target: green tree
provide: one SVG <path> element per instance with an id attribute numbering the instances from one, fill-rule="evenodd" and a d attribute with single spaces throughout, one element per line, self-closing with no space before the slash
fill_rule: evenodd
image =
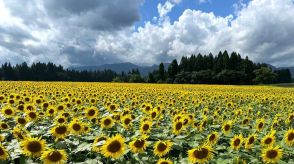
<path id="1" fill-rule="evenodd" d="M 273 73 L 271 69 L 267 67 L 261 67 L 260 69 L 254 70 L 254 73 L 256 77 L 253 79 L 253 83 L 254 82 L 258 84 L 268 84 L 273 83 L 273 82 L 277 75 L 276 73 Z"/>
<path id="2" fill-rule="evenodd" d="M 159 73 L 159 80 L 164 81 L 165 79 L 165 73 L 164 64 L 161 62 L 159 66 L 159 71 L 158 69 Z"/>

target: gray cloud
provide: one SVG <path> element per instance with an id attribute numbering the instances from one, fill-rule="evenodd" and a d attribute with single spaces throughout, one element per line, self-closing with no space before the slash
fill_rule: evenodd
<path id="1" fill-rule="evenodd" d="M 260 0 L 250 1 L 248 5 L 242 3 L 242 7 L 236 7 L 235 16 L 220 17 L 210 13 L 188 9 L 184 11 L 177 21 L 170 22 L 168 16 L 164 14 L 164 19 L 154 23 L 149 22 L 135 30 L 133 25 L 139 18 L 139 8 L 143 0 L 42 0 L 0 0 L 0 62 L 9 61 L 13 63 L 25 61 L 31 63 L 35 61 L 45 62 L 50 61 L 67 66 L 74 65 L 96 65 L 105 63 L 128 62 L 151 65 L 161 61 L 168 62 L 174 58 L 179 59 L 184 55 L 189 55 L 193 53 L 207 53 L 212 52 L 216 54 L 221 50 L 237 51 L 244 56 L 248 56 L 258 62 L 265 62 L 279 66 L 291 66 L 294 61 L 294 50 L 293 46 L 294 38 L 294 22 L 293 18 L 294 12 L 293 0 Z M 182 0 L 167 0 L 176 6 Z M 172 12 L 167 7 L 167 12 Z"/>

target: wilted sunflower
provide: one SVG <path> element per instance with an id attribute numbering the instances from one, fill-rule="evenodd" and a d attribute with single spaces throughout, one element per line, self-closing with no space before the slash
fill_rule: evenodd
<path id="1" fill-rule="evenodd" d="M 112 117 L 108 116 L 106 117 L 105 117 L 100 120 L 100 124 L 101 128 L 106 129 L 112 128 L 114 125 L 114 119 L 113 121 Z"/>
<path id="2" fill-rule="evenodd" d="M 150 132 L 151 131 L 152 123 L 151 121 L 144 121 L 146 122 L 142 122 L 140 127 L 140 131 L 142 134 L 146 134 Z"/>
<path id="3" fill-rule="evenodd" d="M 275 146 L 277 147 L 268 147 L 262 150 L 262 155 L 261 155 L 264 162 L 267 163 L 277 163 L 282 157 L 283 153 L 279 146 Z"/>
<path id="4" fill-rule="evenodd" d="M 172 161 L 168 159 L 160 158 L 157 162 L 157 164 L 173 164 L 173 162 Z"/>
<path id="5" fill-rule="evenodd" d="M 3 145 L 0 144 L 0 160 L 2 160 L 3 161 L 8 159 L 9 157 L 9 155 L 6 149 Z"/>
<path id="6" fill-rule="evenodd" d="M 106 157 L 110 157 L 116 159 L 122 156 L 125 152 L 126 146 L 125 142 L 125 138 L 119 134 L 116 135 L 112 137 L 107 139 L 105 144 L 101 147 L 102 154 Z"/>
<path id="7" fill-rule="evenodd" d="M 230 144 L 232 149 L 237 150 L 240 148 L 243 142 L 243 138 L 241 134 L 237 135 L 235 135 L 234 138 L 231 139 L 231 143 Z"/>
<path id="8" fill-rule="evenodd" d="M 207 143 L 210 143 L 208 144 L 213 145 L 217 143 L 218 139 L 218 133 L 215 131 L 211 133 L 207 138 Z"/>
<path id="9" fill-rule="evenodd" d="M 290 146 L 294 145 L 294 129 L 290 129 L 285 133 L 284 138 L 284 140 L 287 145 Z"/>
<path id="10" fill-rule="evenodd" d="M 222 130 L 225 135 L 229 134 L 231 131 L 233 122 L 231 121 L 227 121 L 225 122 L 224 122 L 222 126 Z"/>
<path id="11" fill-rule="evenodd" d="M 182 121 L 177 121 L 173 123 L 173 133 L 176 135 L 178 135 L 181 131 L 183 127 L 183 125 Z"/>
<path id="12" fill-rule="evenodd" d="M 42 152 L 44 151 L 46 147 L 46 143 L 45 140 L 44 140 L 40 138 L 35 138 L 27 137 L 26 139 L 21 142 L 21 146 L 23 151 L 23 155 L 24 154 L 27 156 L 33 157 L 37 157 L 41 156 Z"/>
<path id="13" fill-rule="evenodd" d="M 69 133 L 69 130 L 67 125 L 65 124 L 59 124 L 55 125 L 55 126 L 51 128 L 50 132 L 54 137 L 58 139 L 62 139 L 66 138 Z"/>
<path id="14" fill-rule="evenodd" d="M 143 137 L 141 138 L 135 139 L 130 142 L 129 145 L 130 148 L 133 153 L 140 153 L 144 152 L 147 146 L 147 142 Z"/>
<path id="15" fill-rule="evenodd" d="M 173 144 L 172 142 L 168 140 L 163 141 L 159 140 L 161 141 L 157 141 L 154 146 L 154 150 L 153 151 L 155 155 L 161 157 L 165 155 L 170 151 Z"/>
<path id="16" fill-rule="evenodd" d="M 101 150 L 102 145 L 105 143 L 108 137 L 103 135 L 96 137 L 92 145 L 92 150 L 95 152 L 100 152 Z"/>
<path id="17" fill-rule="evenodd" d="M 8 105 L 9 106 L 5 106 L 5 107 L 1 109 L 1 111 L 4 116 L 4 117 L 9 118 L 13 117 L 15 115 L 15 111 L 13 107 Z"/>
<path id="18" fill-rule="evenodd" d="M 12 132 L 12 133 L 14 137 L 15 138 L 19 140 L 23 140 L 27 137 L 30 137 L 29 133 L 24 129 L 16 127 L 15 127 Z"/>
<path id="19" fill-rule="evenodd" d="M 41 159 L 44 163 L 45 164 L 65 164 L 67 161 L 67 153 L 63 150 L 56 150 L 50 149 L 45 151 L 44 151 L 41 157 Z"/>
<path id="20" fill-rule="evenodd" d="M 212 159 L 213 157 L 213 151 L 212 147 L 208 145 L 205 145 L 203 146 L 189 150 L 188 151 L 188 155 L 189 161 L 191 161 L 193 163 L 205 163 Z"/>
<path id="21" fill-rule="evenodd" d="M 82 133 L 83 133 L 84 128 L 83 130 L 83 128 L 84 124 L 77 119 L 73 119 L 70 123 L 69 125 L 70 131 L 72 134 L 78 135 Z"/>
<path id="22" fill-rule="evenodd" d="M 270 133 L 268 134 L 262 138 L 261 143 L 262 146 L 272 146 L 275 142 L 275 138 L 274 133 Z"/>

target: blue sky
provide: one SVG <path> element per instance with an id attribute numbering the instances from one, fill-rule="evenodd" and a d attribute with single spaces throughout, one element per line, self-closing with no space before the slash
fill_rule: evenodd
<path id="1" fill-rule="evenodd" d="M 176 5 L 168 15 L 171 21 L 172 22 L 176 21 L 182 14 L 184 10 L 189 9 L 196 10 L 200 10 L 204 12 L 213 12 L 216 16 L 220 16 L 225 17 L 229 15 L 234 15 L 235 7 L 234 9 L 234 4 L 237 4 L 241 2 L 247 5 L 250 0 L 241 0 L 243 1 L 237 0 L 209 0 L 205 2 L 201 2 L 198 0 L 182 0 L 182 2 Z M 145 22 L 150 21 L 152 21 L 153 16 L 154 17 L 159 17 L 157 7 L 159 3 L 163 4 L 167 1 L 165 0 L 145 0 L 145 1 L 141 7 L 140 5 L 140 13 L 141 19 L 135 23 L 135 27 L 142 26 L 143 26 Z"/>

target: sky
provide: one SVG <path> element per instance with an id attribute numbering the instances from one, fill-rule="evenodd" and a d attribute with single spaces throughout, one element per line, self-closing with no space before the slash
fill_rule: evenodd
<path id="1" fill-rule="evenodd" d="M 180 60 L 182 56 L 187 56 L 200 53 L 205 54 L 212 53 L 216 55 L 219 51 L 239 52 L 243 57 L 248 57 L 256 62 L 263 62 L 278 66 L 294 66 L 294 0 L 289 0 L 0 0 L 0 63 L 9 62 L 13 64 L 24 62 L 31 64 L 35 62 L 51 62 L 65 66 L 80 66 L 97 65 L 113 63 L 130 62 L 140 65 L 151 65 L 163 62 L 169 62 L 174 59 Z"/>

